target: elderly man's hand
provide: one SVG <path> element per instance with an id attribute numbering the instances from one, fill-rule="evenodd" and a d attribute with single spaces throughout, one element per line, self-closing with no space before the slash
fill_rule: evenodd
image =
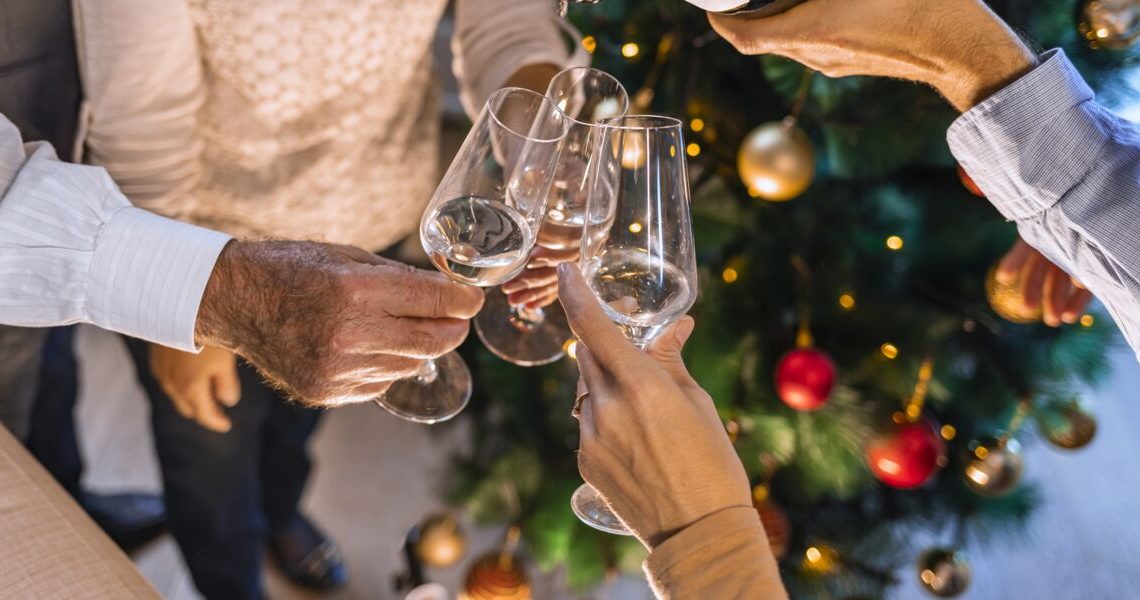
<path id="1" fill-rule="evenodd" d="M 483 297 L 481 290 L 453 283 L 441 275 L 383 259 L 358 248 L 306 242 L 233 242 L 223 251 L 204 294 L 195 333 L 200 344 L 225 348 L 243 356 L 273 382 L 303 402 L 318 407 L 368 401 L 384 393 L 393 381 L 414 375 L 424 359 L 435 358 L 458 347 L 468 334 L 468 320 L 481 309 Z"/>
<path id="2" fill-rule="evenodd" d="M 1017 285 L 1023 306 L 1031 310 L 1042 309 L 1044 322 L 1051 327 L 1058 327 L 1063 323 L 1074 324 L 1085 310 L 1094 296 L 1079 281 L 1071 276 L 1021 239 L 1018 239 L 999 264 L 996 274 L 997 280 L 1004 285 Z"/>
<path id="3" fill-rule="evenodd" d="M 830 76 L 865 75 L 884 76 L 922 82 L 935 86 L 958 110 L 965 111 L 1031 68 L 1035 57 L 1018 37 L 979 0 L 808 0 L 784 13 L 760 19 L 748 19 L 710 14 L 711 25 L 740 51 L 749 54 L 775 54 L 788 57 Z"/>
<path id="4" fill-rule="evenodd" d="M 559 266 L 560 298 L 579 341 L 577 357 L 581 373 L 580 392 L 589 392 L 581 404 L 579 466 L 583 479 L 595 487 L 625 525 L 651 550 L 695 521 L 730 507 L 751 505 L 749 482 L 708 394 L 689 375 L 679 354 L 694 325 L 688 316 L 661 333 L 647 353 L 633 346 L 606 316 L 574 265 Z"/>

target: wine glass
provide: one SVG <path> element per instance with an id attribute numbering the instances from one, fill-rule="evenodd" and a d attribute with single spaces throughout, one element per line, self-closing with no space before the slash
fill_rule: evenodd
<path id="1" fill-rule="evenodd" d="M 541 95 L 521 88 L 503 88 L 489 98 L 432 197 L 420 222 L 421 245 L 439 271 L 458 282 L 475 286 L 497 286 L 517 276 L 525 266 L 537 238 L 566 130 L 566 119 L 555 104 Z M 455 352 L 425 362 L 417 376 L 395 382 L 384 395 L 376 399 L 377 404 L 403 419 L 425 423 L 444 421 L 461 412 L 471 397 L 471 373 Z"/>
<path id="2" fill-rule="evenodd" d="M 581 268 L 583 276 L 609 318 L 616 323 L 631 342 L 644 349 L 662 329 L 684 316 L 696 301 L 698 286 L 694 244 L 690 214 L 688 178 L 681 121 L 667 117 L 642 115 L 621 117 L 604 122 L 590 169 L 590 190 L 581 243 Z M 571 504 L 576 515 L 587 525 L 615 534 L 631 534 L 592 486 L 584 484 L 575 491 Z"/>
<path id="3" fill-rule="evenodd" d="M 577 259 L 587 195 L 586 169 L 596 145 L 598 125 L 602 120 L 626 114 L 629 102 L 626 90 L 614 77 L 602 71 L 587 67 L 575 67 L 560 72 L 550 82 L 545 95 L 567 115 L 568 130 L 546 208 L 545 219 L 539 231 L 536 245 L 548 264 Z M 566 343 L 572 335 L 562 308 L 556 303 L 542 309 L 511 305 L 506 294 L 499 288 L 490 288 L 487 293 L 484 308 L 474 320 L 477 333 L 488 349 L 505 360 L 521 366 L 535 366 L 549 363 L 563 357 Z"/>

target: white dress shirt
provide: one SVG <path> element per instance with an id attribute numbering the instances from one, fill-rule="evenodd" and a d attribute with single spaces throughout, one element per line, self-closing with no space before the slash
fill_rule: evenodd
<path id="1" fill-rule="evenodd" d="M 16 126 L 0 115 L 0 239 L 0 324 L 40 327 L 84 322 L 183 350 L 195 351 L 194 330 L 200 301 L 216 261 L 229 236 L 155 215 L 130 205 L 102 168 L 63 163 L 47 143 L 23 144 Z"/>
<path id="2" fill-rule="evenodd" d="M 950 128 L 948 137 L 952 152 L 998 210 L 1017 225 L 1022 238 L 1088 287 L 1110 312 L 1134 351 L 1140 356 L 1140 139 L 1137 128 L 1096 103 L 1093 93 L 1060 49 L 1044 54 L 1038 67 L 961 116 Z"/>

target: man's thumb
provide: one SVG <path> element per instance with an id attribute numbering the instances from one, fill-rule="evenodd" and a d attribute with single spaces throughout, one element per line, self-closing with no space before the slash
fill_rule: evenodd
<path id="1" fill-rule="evenodd" d="M 649 355 L 665 368 L 678 382 L 686 382 L 691 379 L 685 366 L 681 355 L 684 345 L 692 334 L 695 324 L 693 317 L 685 316 L 656 337 L 647 349 Z"/>

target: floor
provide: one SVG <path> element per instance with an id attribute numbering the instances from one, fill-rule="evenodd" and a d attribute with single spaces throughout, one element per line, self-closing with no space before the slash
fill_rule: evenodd
<path id="1" fill-rule="evenodd" d="M 1135 467 L 1140 451 L 1140 370 L 1131 354 L 1123 350 L 1115 357 L 1116 371 L 1095 399 L 1100 421 L 1098 437 L 1088 449 L 1069 454 L 1038 443 L 1026 449 L 1027 477 L 1041 484 L 1046 502 L 1034 517 L 1025 538 L 969 552 L 974 580 L 966 599 L 1022 598 L 1072 600 L 1091 598 L 1140 598 L 1140 517 L 1134 509 L 1140 490 L 1140 470 Z M 398 598 L 390 583 L 401 569 L 400 546 L 408 527 L 427 514 L 442 507 L 435 494 L 449 454 L 465 442 L 463 421 L 431 428 L 405 423 L 370 405 L 333 410 L 325 419 L 313 445 L 318 467 L 304 505 L 344 548 L 352 575 L 352 585 L 333 598 Z M 78 342 L 83 360 L 84 393 L 81 402 L 82 443 L 90 462 L 89 483 L 98 489 L 159 488 L 144 400 L 133 385 L 119 339 L 95 329 L 83 329 Z M 139 566 L 165 597 L 177 600 L 197 598 L 174 544 L 168 537 L 136 556 Z M 651 597 L 643 581 L 628 579 L 616 581 L 593 595 L 598 599 L 641 600 Z M 466 561 L 495 547 L 502 531 L 469 528 L 470 544 Z M 536 597 L 543 600 L 569 597 L 559 591 L 559 574 L 540 576 L 534 572 Z M 266 570 L 270 597 L 288 599 L 311 597 L 287 585 L 274 571 Z M 455 590 L 466 568 L 462 565 L 430 573 L 433 579 Z M 894 599 L 928 598 L 906 571 Z"/>

